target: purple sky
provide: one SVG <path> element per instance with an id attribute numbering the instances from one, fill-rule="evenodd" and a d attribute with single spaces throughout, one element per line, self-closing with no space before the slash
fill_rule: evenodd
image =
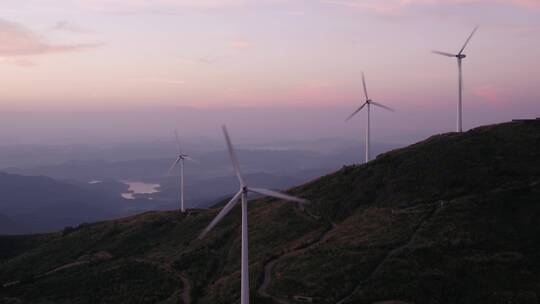
<path id="1" fill-rule="evenodd" d="M 243 137 L 255 137 L 260 134 L 272 138 L 360 137 L 364 119 L 362 115 L 345 125 L 342 120 L 362 102 L 361 71 L 365 71 L 371 98 L 398 109 L 395 113 L 374 113 L 375 140 L 406 142 L 434 133 L 453 130 L 457 92 L 457 70 L 455 60 L 430 54 L 432 49 L 456 53 L 474 26 L 479 25 L 480 29 L 467 48 L 464 66 L 465 90 L 465 128 L 523 117 L 540 117 L 540 0 L 182 0 L 3 0 L 0 4 L 0 139 L 14 142 L 72 138 L 80 133 L 99 141 L 117 138 L 162 137 L 176 127 L 193 137 L 219 135 L 218 125 L 228 122 Z"/>

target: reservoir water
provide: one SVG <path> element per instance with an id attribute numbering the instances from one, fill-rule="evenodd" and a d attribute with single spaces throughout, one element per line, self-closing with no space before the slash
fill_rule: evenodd
<path id="1" fill-rule="evenodd" d="M 128 199 L 135 199 L 135 195 L 138 194 L 150 194 L 159 192 L 159 188 L 160 186 L 159 184 L 151 183 L 140 182 L 128 181 L 123 181 L 123 183 L 125 183 L 129 187 L 127 192 L 121 194 L 123 198 Z"/>

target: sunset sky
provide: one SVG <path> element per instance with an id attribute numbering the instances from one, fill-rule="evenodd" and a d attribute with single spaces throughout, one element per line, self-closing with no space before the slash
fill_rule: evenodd
<path id="1" fill-rule="evenodd" d="M 449 116 L 446 125 L 453 125 L 453 112 L 457 90 L 457 70 L 455 60 L 431 54 L 432 49 L 456 53 L 474 26 L 479 25 L 480 29 L 467 48 L 464 69 L 466 107 L 475 113 L 482 113 L 481 109 L 489 108 L 484 116 L 479 114 L 479 123 L 493 116 L 503 120 L 521 116 L 540 116 L 540 1 L 534 0 L 71 0 L 2 0 L 0 6 L 0 113 L 32 111 L 80 112 L 186 107 L 216 111 L 221 109 L 310 108 L 354 109 L 362 101 L 361 72 L 366 72 L 369 90 L 374 99 L 411 114 L 414 107 L 425 115 L 434 112 Z M 400 122 L 410 125 L 416 118 Z"/>

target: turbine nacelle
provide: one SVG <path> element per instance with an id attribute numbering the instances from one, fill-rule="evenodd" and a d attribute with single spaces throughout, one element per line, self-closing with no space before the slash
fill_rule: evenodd
<path id="1" fill-rule="evenodd" d="M 366 85 L 365 76 L 362 72 L 362 80 L 363 88 L 365 96 L 365 102 L 357 109 L 344 120 L 347 122 L 363 109 L 367 105 L 368 110 L 367 111 L 367 117 L 366 140 L 366 151 L 365 155 L 366 159 L 366 163 L 369 162 L 370 154 L 370 106 L 372 105 L 393 112 L 395 110 L 382 104 L 374 101 L 368 97 L 367 87 Z"/>
<path id="2" fill-rule="evenodd" d="M 234 171 L 240 186 L 238 191 L 231 199 L 221 210 L 217 216 L 213 220 L 202 232 L 199 236 L 199 239 L 201 239 L 220 222 L 223 217 L 228 214 L 241 199 L 247 199 L 247 195 L 250 193 L 271 197 L 283 200 L 296 202 L 304 204 L 309 203 L 309 201 L 286 194 L 268 189 L 248 187 L 242 176 L 238 160 L 227 130 L 225 126 L 223 126 L 223 130 Z"/>
<path id="3" fill-rule="evenodd" d="M 240 200 L 241 204 L 242 217 L 241 224 L 241 304 L 249 304 L 249 274 L 248 239 L 249 235 L 248 230 L 248 196 L 249 192 L 255 193 L 261 195 L 288 201 L 294 201 L 302 203 L 306 203 L 308 201 L 282 193 L 271 190 L 260 188 L 251 188 L 247 186 L 241 174 L 240 167 L 235 151 L 230 139 L 229 135 L 225 126 L 223 126 L 223 132 L 228 146 L 228 150 L 235 173 L 240 185 L 239 190 L 221 210 L 208 226 L 199 235 L 200 240 L 231 211 Z"/>
<path id="4" fill-rule="evenodd" d="M 462 66 L 462 59 L 466 58 L 466 55 L 463 53 L 468 44 L 478 28 L 478 26 L 476 26 L 466 40 L 463 46 L 457 54 L 448 53 L 444 52 L 436 51 L 431 52 L 435 54 L 453 58 L 453 57 L 457 58 L 458 70 L 458 100 L 457 115 L 457 119 L 456 126 L 457 132 L 462 132 L 462 109 L 463 89 Z"/>
<path id="5" fill-rule="evenodd" d="M 362 82 L 365 96 L 366 100 L 361 106 L 350 115 L 347 117 L 345 121 L 348 121 L 364 108 L 367 105 L 373 105 L 390 111 L 394 111 L 395 110 L 391 108 L 379 103 L 375 102 L 371 99 L 368 96 L 367 88 L 364 73 L 362 73 Z"/>
<path id="6" fill-rule="evenodd" d="M 180 207 L 181 212 L 185 212 L 184 203 L 184 161 L 187 160 L 194 161 L 190 156 L 182 152 L 178 133 L 175 129 L 175 136 L 177 148 L 177 156 L 172 164 L 169 169 L 168 174 L 172 173 L 174 169 L 178 167 L 179 171 L 180 187 L 179 191 Z"/>
<path id="7" fill-rule="evenodd" d="M 432 51 L 432 53 L 444 56 L 451 57 L 456 57 L 458 60 L 466 58 L 466 55 L 464 54 L 463 53 L 466 47 L 474 35 L 478 28 L 478 26 L 476 26 L 466 40 L 463 46 L 457 54 L 455 54 L 444 52 L 436 51 Z"/>

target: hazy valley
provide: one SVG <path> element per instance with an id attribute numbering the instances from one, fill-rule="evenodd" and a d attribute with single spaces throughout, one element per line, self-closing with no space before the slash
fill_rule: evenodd
<path id="1" fill-rule="evenodd" d="M 167 173 L 174 156 L 175 144 L 165 143 L 163 148 L 156 150 L 154 157 L 148 152 L 153 143 L 135 145 L 117 144 L 102 152 L 88 151 L 88 147 L 56 147 L 36 146 L 30 149 L 12 146 L 11 153 L 0 157 L 0 162 L 16 161 L 15 157 L 29 157 L 28 153 L 37 154 L 33 159 L 48 164 L 5 168 L 1 178 L 6 186 L 1 194 L 2 215 L 5 219 L 0 227 L 0 234 L 48 232 L 87 222 L 129 215 L 151 210 L 169 210 L 178 208 L 178 172 Z M 284 189 L 297 185 L 338 169 L 345 163 L 361 158 L 362 154 L 356 146 L 351 147 L 335 139 L 333 146 L 314 152 L 320 143 L 284 143 L 280 148 L 262 147 L 256 150 L 239 150 L 240 157 L 244 160 L 243 167 L 246 173 L 246 179 L 267 188 Z M 231 176 L 230 164 L 225 151 L 211 151 L 216 148 L 212 144 L 196 145 L 198 151 L 192 153 L 195 161 L 186 164 L 186 200 L 190 208 L 207 208 L 235 191 L 236 184 L 235 178 Z M 90 155 L 107 157 L 111 160 L 76 159 L 62 162 L 55 160 L 67 156 L 65 151 L 72 151 L 71 157 Z M 155 188 L 154 193 L 130 193 L 129 182 L 143 183 L 142 188 Z M 388 151 L 394 145 L 376 144 L 376 152 Z M 126 160 L 118 160 L 129 150 L 130 154 Z"/>
<path id="2" fill-rule="evenodd" d="M 385 300 L 395 303 L 537 303 L 540 292 L 540 246 L 540 122 L 533 120 L 482 127 L 467 132 L 437 135 L 419 143 L 383 154 L 368 164 L 347 166 L 338 171 L 291 189 L 289 193 L 310 199 L 312 203 L 301 209 L 296 204 L 267 199 L 254 199 L 249 206 L 251 297 L 255 303 L 298 303 L 309 300 L 318 303 L 378 303 Z M 193 209 L 183 216 L 176 211 L 150 212 L 122 219 L 82 225 L 51 234 L 0 237 L 0 274 L 1 294 L 5 303 L 106 303 L 237 303 L 239 298 L 240 210 L 236 209 L 202 241 L 196 237 L 220 209 Z"/>

